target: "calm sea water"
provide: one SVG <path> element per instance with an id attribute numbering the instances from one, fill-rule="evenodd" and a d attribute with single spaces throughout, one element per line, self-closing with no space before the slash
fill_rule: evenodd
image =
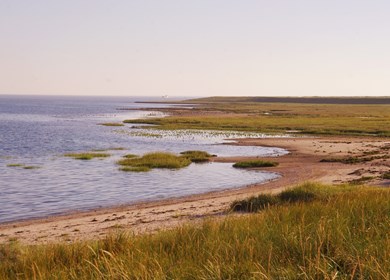
<path id="1" fill-rule="evenodd" d="M 278 178 L 278 174 L 266 172 L 235 170 L 231 164 L 221 163 L 193 164 L 186 168 L 178 170 L 155 170 L 145 173 L 120 172 L 115 162 L 125 154 L 130 153 L 141 155 L 152 151 L 168 151 L 178 153 L 187 150 L 204 150 L 219 156 L 254 155 L 280 155 L 286 153 L 281 148 L 243 147 L 223 144 L 226 138 L 237 137 L 244 137 L 248 135 L 198 131 L 181 131 L 169 132 L 141 129 L 131 124 L 121 127 L 108 127 L 97 124 L 105 122 L 120 122 L 121 120 L 163 115 L 157 111 L 129 110 L 117 110 L 125 108 L 134 109 L 142 107 L 155 108 L 162 107 L 161 104 L 140 104 L 133 101 L 154 101 L 146 98 L 103 97 L 80 97 L 0 96 L 0 222 L 47 216 L 77 210 L 84 210 L 129 203 L 173 197 L 244 186 Z M 110 150 L 111 157 L 101 160 L 82 161 L 64 157 L 63 153 L 112 148 L 121 148 L 125 150 Z M 21 167 L 8 167 L 9 163 L 39 167 L 34 169 L 25 169 Z"/>

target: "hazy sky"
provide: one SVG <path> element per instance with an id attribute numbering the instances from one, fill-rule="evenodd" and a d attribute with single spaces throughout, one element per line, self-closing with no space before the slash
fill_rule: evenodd
<path id="1" fill-rule="evenodd" d="M 105 0 L 0 0 L 0 94 L 139 95 L 253 95 L 271 96 L 276 95 L 362 95 L 369 96 L 390 95 L 390 1 L 386 0 L 228 0 Z"/>

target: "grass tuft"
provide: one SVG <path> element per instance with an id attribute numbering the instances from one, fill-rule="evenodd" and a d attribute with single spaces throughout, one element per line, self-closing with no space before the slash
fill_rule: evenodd
<path id="1" fill-rule="evenodd" d="M 124 126 L 124 124 L 122 123 L 116 123 L 111 122 L 107 123 L 100 123 L 98 124 L 104 126 L 108 126 L 115 127 Z"/>
<path id="2" fill-rule="evenodd" d="M 326 200 L 339 193 L 342 191 L 346 191 L 350 189 L 349 187 L 340 188 L 325 186 L 320 184 L 312 183 L 307 183 L 297 187 L 288 189 L 283 191 L 276 195 L 265 194 L 261 194 L 258 196 L 238 201 L 233 202 L 230 207 L 231 211 L 246 212 L 256 212 L 265 208 L 268 206 L 277 205 L 281 205 L 304 202 L 310 202 L 318 200 Z"/>
<path id="3" fill-rule="evenodd" d="M 185 167 L 191 164 L 191 160 L 185 157 L 176 155 L 171 153 L 161 152 L 155 152 L 151 153 L 148 153 L 141 157 L 133 158 L 126 158 L 118 161 L 117 164 L 128 167 L 140 167 L 144 168 L 146 167 L 150 169 L 154 168 L 158 168 L 177 169 Z M 124 171 L 134 171 L 130 168 Z"/>
<path id="4" fill-rule="evenodd" d="M 24 166 L 23 169 L 30 169 L 28 170 L 33 169 L 39 169 L 42 167 L 38 166 Z"/>
<path id="5" fill-rule="evenodd" d="M 105 158 L 110 156 L 111 155 L 107 153 L 91 152 L 85 152 L 83 153 L 68 153 L 63 156 L 68 157 L 70 157 L 79 160 L 90 160 L 94 158 Z"/>
<path id="6" fill-rule="evenodd" d="M 278 163 L 276 162 L 267 161 L 259 160 L 249 160 L 247 161 L 241 161 L 234 164 L 233 167 L 238 168 L 248 168 L 265 167 L 273 167 L 278 166 Z"/>
<path id="7" fill-rule="evenodd" d="M 190 150 L 191 151 L 186 151 L 179 153 L 183 156 L 195 163 L 208 162 L 211 157 L 213 157 L 214 156 L 204 151 Z"/>
<path id="8" fill-rule="evenodd" d="M 138 157 L 138 155 L 132 154 L 127 154 L 122 157 L 125 158 L 129 159 Z"/>
<path id="9" fill-rule="evenodd" d="M 126 166 L 119 169 L 122 171 L 127 172 L 147 172 L 151 170 L 152 169 L 146 166 L 140 166 L 130 167 Z"/>
<path id="10" fill-rule="evenodd" d="M 12 164 L 7 164 L 7 167 L 23 167 L 24 165 L 25 164 L 14 163 L 10 163 Z"/>

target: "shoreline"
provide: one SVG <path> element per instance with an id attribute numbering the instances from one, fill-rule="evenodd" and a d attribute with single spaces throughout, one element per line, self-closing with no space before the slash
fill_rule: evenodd
<path id="1" fill-rule="evenodd" d="M 319 162 L 326 157 L 358 155 L 390 146 L 389 138 L 335 137 L 274 138 L 257 138 L 237 139 L 236 145 L 271 146 L 287 149 L 290 153 L 279 157 L 261 158 L 279 161 L 279 166 L 265 169 L 267 171 L 276 172 L 282 175 L 279 179 L 260 184 L 255 184 L 250 186 L 162 200 L 117 206 L 48 217 L 0 224 L 0 243 L 16 240 L 28 244 L 36 244 L 56 242 L 74 242 L 80 240 L 100 239 L 111 233 L 124 230 L 137 234 L 150 233 L 171 228 L 188 223 L 195 223 L 209 217 L 225 217 L 230 204 L 235 200 L 244 198 L 262 193 L 274 193 L 307 181 L 315 181 L 325 183 L 337 184 L 356 179 L 357 176 L 363 177 L 369 174 L 387 171 L 390 165 L 389 160 L 358 163 L 358 164 L 345 164 L 338 162 Z M 249 157 L 212 158 L 215 162 L 235 162 Z M 389 180 L 372 179 L 368 184 L 376 185 L 389 186 Z"/>

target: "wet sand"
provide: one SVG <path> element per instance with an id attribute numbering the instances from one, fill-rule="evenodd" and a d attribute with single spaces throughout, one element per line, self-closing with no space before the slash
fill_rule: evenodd
<path id="1" fill-rule="evenodd" d="M 280 166 L 264 169 L 273 172 L 278 172 L 282 177 L 277 180 L 266 183 L 246 187 L 153 202 L 95 210 L 20 222 L 8 223 L 0 225 L 0 243 L 8 242 L 14 240 L 29 244 L 37 244 L 63 241 L 70 242 L 102 238 L 111 233 L 124 230 L 137 234 L 150 233 L 171 228 L 188 223 L 196 223 L 210 217 L 225 217 L 228 213 L 229 206 L 233 201 L 261 193 L 274 193 L 304 182 L 309 181 L 338 184 L 366 177 L 374 177 L 366 183 L 373 185 L 390 186 L 390 180 L 380 179 L 381 174 L 390 170 L 389 150 L 390 144 L 389 139 L 344 137 L 324 137 L 320 138 L 277 138 L 241 139 L 237 141 L 237 145 L 253 145 L 279 147 L 287 149 L 290 153 L 287 155 L 274 158 L 261 158 L 278 161 Z M 361 156 L 365 153 L 372 153 L 381 158 L 357 164 L 345 164 L 337 162 L 320 162 L 325 158 L 347 156 Z M 233 158 L 214 158 L 213 161 L 226 162 L 235 162 L 244 158 L 237 157 Z"/>

